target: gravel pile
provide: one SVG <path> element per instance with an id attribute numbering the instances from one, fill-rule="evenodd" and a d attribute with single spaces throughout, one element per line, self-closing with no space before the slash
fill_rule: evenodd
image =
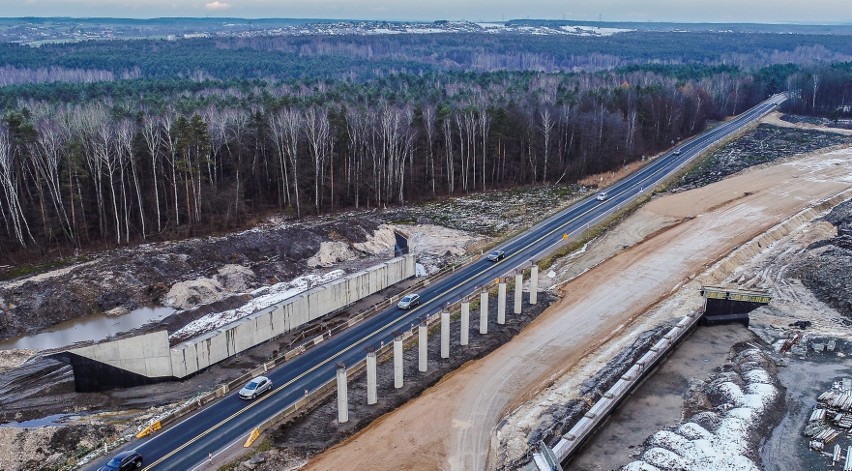
<path id="1" fill-rule="evenodd" d="M 835 207 L 824 219 L 834 225 L 837 229 L 837 236 L 811 245 L 806 252 L 792 268 L 791 275 L 801 280 L 803 284 L 811 290 L 817 298 L 834 308 L 845 316 L 852 318 L 852 279 L 849 275 L 852 264 L 852 199 Z"/>
<path id="2" fill-rule="evenodd" d="M 57 469 L 66 462 L 69 456 L 81 456 L 96 446 L 106 438 L 116 435 L 117 431 L 116 427 L 111 425 L 88 425 L 56 426 L 51 426 L 32 428 L 0 427 L 0 449 L 4 450 L 0 455 L 0 470 L 30 470 Z"/>

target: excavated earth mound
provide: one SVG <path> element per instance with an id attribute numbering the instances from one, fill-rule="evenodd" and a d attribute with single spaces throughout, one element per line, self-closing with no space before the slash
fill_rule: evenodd
<path id="1" fill-rule="evenodd" d="M 242 288 L 277 282 L 297 276 L 307 271 L 306 261 L 320 251 L 323 243 L 332 240 L 349 244 L 365 243 L 382 224 L 374 219 L 361 217 L 317 223 L 312 225 L 296 224 L 264 230 L 251 230 L 226 237 L 209 237 L 170 243 L 148 244 L 101 253 L 94 260 L 48 274 L 34 276 L 23 280 L 0 283 L 0 339 L 33 334 L 58 323 L 98 312 L 118 313 L 149 305 L 163 304 L 173 284 L 199 278 L 220 278 L 222 284 L 232 283 Z M 220 268 L 227 265 L 247 267 L 236 281 L 232 273 L 219 273 Z M 192 308 L 192 294 L 180 299 L 172 293 L 179 308 Z M 210 294 L 224 287 L 195 287 L 195 291 Z"/>
<path id="2" fill-rule="evenodd" d="M 852 199 L 835 207 L 824 219 L 834 225 L 837 230 L 837 235 L 833 238 L 812 244 L 805 253 L 791 269 L 791 275 L 801 280 L 803 284 L 811 290 L 817 298 L 836 309 L 840 313 L 852 319 L 852 281 L 849 276 L 849 271 L 852 264 Z"/>

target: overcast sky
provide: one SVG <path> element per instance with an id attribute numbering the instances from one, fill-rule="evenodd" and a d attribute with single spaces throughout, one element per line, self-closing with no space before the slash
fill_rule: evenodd
<path id="1" fill-rule="evenodd" d="M 744 22 L 763 22 L 852 23 L 852 2 L 848 0 L 555 0 L 239 0 L 0 0 L 0 16 L 10 17 L 27 16 L 125 17 L 146 18 L 169 16 L 225 16 L 251 18 L 269 17 L 410 20 L 461 19 L 474 21 L 485 20 L 506 20 L 516 18 L 535 18 L 622 21 Z"/>

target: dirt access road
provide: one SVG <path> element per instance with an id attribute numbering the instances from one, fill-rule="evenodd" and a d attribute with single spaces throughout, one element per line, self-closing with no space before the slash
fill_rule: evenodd
<path id="1" fill-rule="evenodd" d="M 824 155 L 815 155 L 760 169 L 756 169 L 703 188 L 655 199 L 628 219 L 651 235 L 644 240 L 561 287 L 564 298 L 543 314 L 511 342 L 484 358 L 465 365 L 415 400 L 379 420 L 353 438 L 310 461 L 306 469 L 325 470 L 350 469 L 447 469 L 470 470 L 493 469 L 496 465 L 495 427 L 507 414 L 553 384 L 586 355 L 621 333 L 623 328 L 694 275 L 742 244 L 814 202 L 852 188 L 852 147 Z"/>

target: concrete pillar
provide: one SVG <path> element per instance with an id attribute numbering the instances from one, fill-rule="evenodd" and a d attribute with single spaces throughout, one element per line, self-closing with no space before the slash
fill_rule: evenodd
<path id="1" fill-rule="evenodd" d="M 534 263 L 532 265 L 530 279 L 530 290 L 529 301 L 532 306 L 537 304 L 538 275 L 539 269 L 538 264 Z"/>
<path id="2" fill-rule="evenodd" d="M 522 294 L 523 272 L 518 270 L 515 275 L 514 300 L 514 314 L 520 314 L 522 311 Z"/>
<path id="3" fill-rule="evenodd" d="M 426 322 L 424 321 L 419 324 L 418 330 L 419 342 L 418 340 L 419 352 L 419 363 L 418 367 L 420 372 L 426 372 L 428 368 L 428 331 Z"/>
<path id="4" fill-rule="evenodd" d="M 338 419 L 339 423 L 344 423 L 348 422 L 348 409 L 347 372 L 345 364 L 341 363 L 337 363 L 337 382 L 338 404 Z"/>
<path id="5" fill-rule="evenodd" d="M 404 384 L 403 379 L 403 352 L 402 337 L 398 336 L 394 338 L 393 350 L 394 354 L 394 387 L 397 389 L 401 388 Z"/>
<path id="6" fill-rule="evenodd" d="M 367 376 L 367 404 L 372 405 L 377 403 L 377 374 L 376 351 L 369 351 L 366 358 Z"/>
<path id="7" fill-rule="evenodd" d="M 444 359 L 449 358 L 450 344 L 450 315 L 449 311 L 442 311 L 441 314 L 441 358 Z"/>
<path id="8" fill-rule="evenodd" d="M 488 306 L 489 294 L 487 290 L 483 290 L 480 295 L 480 307 L 479 330 L 480 334 L 484 335 L 488 333 Z"/>
<path id="9" fill-rule="evenodd" d="M 460 341 L 460 345 L 468 345 L 469 341 L 469 330 L 470 304 L 469 300 L 466 296 L 462 301 L 461 306 L 461 322 Z"/>
<path id="10" fill-rule="evenodd" d="M 506 294 L 507 289 L 505 279 L 501 278 L 498 284 L 498 302 L 497 323 L 501 325 L 505 324 L 506 304 Z"/>

